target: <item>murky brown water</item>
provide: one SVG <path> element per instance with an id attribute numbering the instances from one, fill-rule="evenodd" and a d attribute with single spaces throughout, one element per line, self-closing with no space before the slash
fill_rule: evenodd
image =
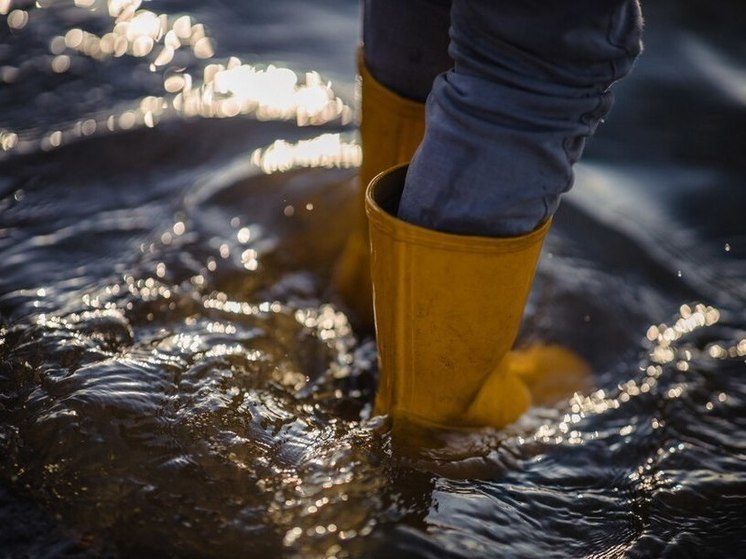
<path id="1" fill-rule="evenodd" d="M 595 390 L 531 412 L 508 430 L 456 435 L 418 456 L 393 442 L 385 419 L 369 417 L 376 377 L 375 346 L 370 337 L 353 331 L 328 282 L 331 265 L 349 230 L 358 151 L 352 121 L 352 63 L 357 13 L 354 1 L 284 2 L 262 7 L 233 2 L 195 7 L 186 2 L 151 2 L 128 14 L 125 3 L 25 3 L 13 0 L 1 8 L 0 182 L 0 557 L 537 557 L 739 557 L 746 514 L 746 314 L 746 250 L 743 145 L 742 37 L 725 44 L 692 7 L 649 12 L 648 51 L 624 89 L 612 120 L 600 132 L 548 239 L 522 336 L 572 345 L 595 365 Z"/>

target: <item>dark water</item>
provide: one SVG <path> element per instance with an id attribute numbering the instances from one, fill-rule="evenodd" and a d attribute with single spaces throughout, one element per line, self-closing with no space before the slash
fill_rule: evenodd
<path id="1" fill-rule="evenodd" d="M 746 10 L 737 2 L 651 2 L 647 9 L 647 50 L 631 78 L 619 86 L 616 111 L 594 139 L 546 246 L 522 335 L 572 345 L 594 364 L 596 389 L 534 410 L 504 432 L 478 432 L 417 458 L 393 444 L 385 420 L 369 416 L 376 375 L 374 343 L 353 331 L 328 282 L 329 269 L 350 227 L 354 172 L 359 156 L 352 120 L 357 9 L 356 0 L 257 2 L 69 2 L 0 0 L 0 473 L 0 557 L 740 557 L 746 544 L 746 312 Z"/>

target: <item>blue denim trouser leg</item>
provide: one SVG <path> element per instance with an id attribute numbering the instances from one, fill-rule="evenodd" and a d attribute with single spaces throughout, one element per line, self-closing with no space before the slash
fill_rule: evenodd
<path id="1" fill-rule="evenodd" d="M 368 71 L 380 82 L 401 96 L 424 103 L 432 88 L 433 82 L 437 75 L 453 67 L 453 60 L 448 53 L 451 0 L 363 0 L 363 54 Z"/>
<path id="2" fill-rule="evenodd" d="M 425 137 L 410 166 L 398 217 L 426 227 L 454 233 L 493 236 L 507 236 L 527 233 L 555 213 L 560 195 L 573 185 L 573 165 L 581 155 L 585 142 L 610 108 L 613 99 L 609 87 L 628 72 L 641 49 L 641 15 L 637 0 L 514 0 L 505 3 L 492 0 L 453 0 L 450 12 L 450 54 L 455 66 L 437 77 L 427 101 L 427 123 Z M 404 17 L 389 16 L 387 24 L 395 30 L 400 22 L 429 21 L 426 13 Z M 407 85 L 389 83 L 373 73 L 393 90 L 406 91 Z M 413 40 L 426 50 L 425 38 L 418 34 Z M 432 41 L 433 49 L 442 49 L 442 36 Z M 412 5 L 406 1 L 396 3 L 400 12 Z M 392 4 L 392 0 L 370 0 L 371 4 Z M 366 47 L 366 61 L 376 58 Z M 412 31 L 398 27 L 402 38 Z M 377 32 L 365 26 L 368 38 Z M 373 66 L 386 67 L 385 59 Z M 410 66 L 410 74 L 418 71 L 417 66 Z"/>

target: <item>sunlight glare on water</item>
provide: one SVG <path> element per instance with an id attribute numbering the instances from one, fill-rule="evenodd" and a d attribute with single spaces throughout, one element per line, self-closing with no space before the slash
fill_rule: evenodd
<path id="1" fill-rule="evenodd" d="M 329 82 L 325 82 L 317 72 L 306 72 L 301 80 L 293 70 L 270 64 L 264 68 L 245 63 L 233 55 L 223 62 L 212 62 L 215 53 L 204 26 L 188 15 L 173 16 L 141 8 L 141 0 L 84 0 L 75 2 L 74 8 L 109 20 L 110 30 L 100 35 L 75 27 L 51 39 L 48 48 L 53 57 L 49 65 L 55 73 L 64 74 L 77 62 L 70 56 L 74 54 L 101 62 L 125 56 L 148 59 L 148 72 L 162 75 L 162 94 L 147 95 L 132 107 L 117 114 L 104 115 L 93 114 L 69 127 L 49 132 L 39 140 L 33 131 L 0 129 L 0 147 L 3 152 L 19 151 L 28 152 L 40 144 L 43 149 L 53 149 L 69 141 L 94 134 L 97 130 L 114 131 L 144 126 L 152 128 L 165 118 L 184 117 L 231 118 L 241 115 L 254 117 L 260 120 L 293 120 L 300 126 L 325 124 L 335 120 L 343 125 L 352 122 L 352 111 L 333 91 Z M 19 30 L 27 24 L 28 14 L 25 10 L 12 10 L 7 17 L 8 26 Z M 53 2 L 39 2 L 36 9 L 57 8 Z M 3 67 L 3 72 L 12 79 L 13 67 Z M 6 0 L 2 8 L 8 11 L 12 5 L 12 0 Z M 203 65 L 195 62 L 203 60 L 210 63 Z"/>
<path id="2" fill-rule="evenodd" d="M 304 140 L 294 144 L 278 140 L 266 149 L 254 151 L 250 158 L 253 164 L 258 165 L 265 173 L 281 172 L 299 168 L 319 167 L 354 168 L 359 167 L 361 160 L 361 152 L 359 144 L 343 141 L 339 134 L 325 134 L 310 140 Z"/>

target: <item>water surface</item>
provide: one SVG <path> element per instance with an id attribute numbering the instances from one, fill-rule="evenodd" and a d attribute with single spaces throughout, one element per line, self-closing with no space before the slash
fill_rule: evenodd
<path id="1" fill-rule="evenodd" d="M 573 193 L 565 200 L 545 247 L 521 340 L 559 341 L 580 351 L 594 366 L 594 389 L 531 411 L 508 430 L 455 437 L 420 456 L 398 447 L 384 418 L 370 417 L 377 370 L 374 342 L 354 329 L 329 284 L 330 269 L 350 227 L 359 154 L 354 126 L 354 57 L 358 12 L 356 1 L 248 3 L 235 1 L 67 2 L 0 0 L 0 375 L 0 557 L 537 557 L 739 557 L 746 518 L 746 365 L 746 190 L 743 8 L 721 1 L 706 10 L 692 2 L 660 2 L 648 7 L 647 50 L 631 77 L 619 86 L 615 111 L 591 143 Z"/>

